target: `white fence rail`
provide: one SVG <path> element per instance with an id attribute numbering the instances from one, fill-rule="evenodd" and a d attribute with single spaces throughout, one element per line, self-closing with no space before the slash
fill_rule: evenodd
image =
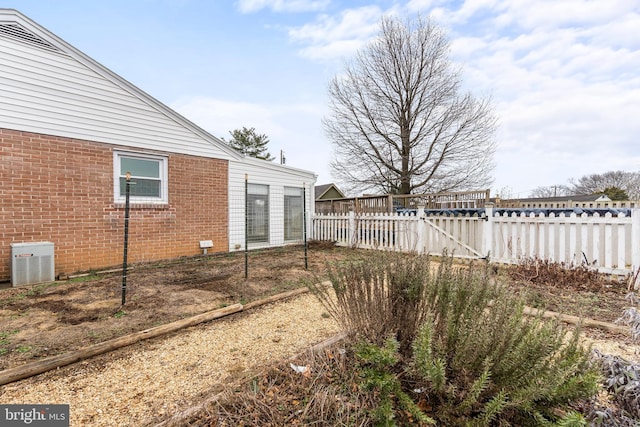
<path id="1" fill-rule="evenodd" d="M 486 216 L 460 216 L 446 215 L 428 216 L 420 209 L 420 215 L 398 214 L 330 214 L 314 216 L 312 235 L 314 239 L 335 241 L 340 245 L 401 251 L 415 251 L 423 253 L 440 254 L 445 250 L 459 257 L 490 257 L 492 261 L 507 263 L 517 263 L 520 258 L 534 257 L 572 264 L 589 264 L 604 272 L 624 274 L 634 271 L 640 267 L 640 209 L 632 209 L 630 216 L 605 214 L 601 215 L 554 214 L 514 213 L 501 215 L 492 208 L 485 208 Z"/>

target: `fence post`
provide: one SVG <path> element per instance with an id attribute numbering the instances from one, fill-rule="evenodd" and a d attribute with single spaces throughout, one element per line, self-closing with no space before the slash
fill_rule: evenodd
<path id="1" fill-rule="evenodd" d="M 348 229 L 347 234 L 348 232 L 347 239 L 348 237 L 347 243 L 349 247 L 356 247 L 356 242 L 354 241 L 354 237 L 356 234 L 355 226 L 356 224 L 355 217 L 355 213 L 353 210 L 348 212 Z"/>
<path id="2" fill-rule="evenodd" d="M 485 203 L 485 209 L 486 221 L 483 222 L 483 243 L 482 252 L 486 258 L 497 255 L 493 252 L 492 242 L 493 244 L 494 222 L 493 210 L 494 204 L 492 203 Z"/>
<path id="3" fill-rule="evenodd" d="M 416 250 L 419 255 L 425 253 L 425 245 L 426 223 L 426 217 L 425 206 L 421 205 L 418 205 L 417 210 L 416 221 L 417 233 Z"/>
<path id="4" fill-rule="evenodd" d="M 631 257 L 632 267 L 632 272 L 636 272 L 640 267 L 640 208 L 634 208 L 631 212 L 632 221 L 631 230 L 631 249 L 632 253 Z"/>

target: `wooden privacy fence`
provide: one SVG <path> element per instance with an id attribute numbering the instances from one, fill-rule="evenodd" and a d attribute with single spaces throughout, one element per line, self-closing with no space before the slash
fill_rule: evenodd
<path id="1" fill-rule="evenodd" d="M 419 206 L 431 209 L 474 208 L 483 207 L 489 201 L 490 189 L 485 190 L 458 192 L 449 192 L 425 194 L 395 195 L 373 195 L 351 198 L 328 199 L 315 201 L 315 214 L 341 213 L 346 214 L 351 211 L 361 214 L 366 213 L 393 213 L 400 209 L 415 209 Z"/>
<path id="2" fill-rule="evenodd" d="M 504 263 L 517 263 L 521 258 L 534 257 L 575 265 L 587 264 L 607 273 L 626 274 L 636 270 L 640 265 L 640 209 L 631 209 L 617 214 L 581 213 L 528 212 L 513 210 L 507 211 L 489 207 L 481 209 L 434 212 L 427 212 L 423 209 L 407 213 L 329 214 L 313 216 L 312 239 L 337 241 L 338 245 L 387 250 L 440 254 L 445 250 L 457 257 L 478 258 L 489 256 L 492 261 Z"/>

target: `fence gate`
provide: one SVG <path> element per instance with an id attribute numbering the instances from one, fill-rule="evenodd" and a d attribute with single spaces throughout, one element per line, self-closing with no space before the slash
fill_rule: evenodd
<path id="1" fill-rule="evenodd" d="M 453 254 L 458 257 L 471 258 L 483 258 L 486 254 L 482 254 L 483 237 L 482 233 L 483 229 L 483 218 L 475 216 L 454 216 L 438 215 L 436 216 L 422 216 L 422 221 L 424 229 L 424 237 L 423 244 L 419 246 L 424 248 L 424 252 L 434 255 L 442 254 L 446 250 L 448 254 Z"/>

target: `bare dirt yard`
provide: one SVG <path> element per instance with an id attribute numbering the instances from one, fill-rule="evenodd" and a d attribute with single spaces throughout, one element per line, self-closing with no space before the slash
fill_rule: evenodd
<path id="1" fill-rule="evenodd" d="M 120 272 L 101 274 L 94 272 L 64 281 L 27 287 L 0 289 L 0 370 L 69 351 L 236 303 L 244 304 L 286 291 L 305 287 L 307 282 L 322 279 L 327 263 L 357 254 L 352 250 L 316 242 L 309 245 L 306 270 L 303 247 L 298 246 L 250 252 L 248 258 L 248 278 L 245 278 L 245 255 L 241 253 L 205 255 L 130 267 L 127 280 L 126 304 L 121 306 L 122 276 Z M 564 280 L 550 274 L 546 279 L 537 272 L 523 269 L 519 274 L 506 275 L 515 291 L 527 291 L 530 305 L 573 315 L 609 322 L 615 321 L 629 303 L 624 298 L 627 293 L 626 282 L 599 281 L 591 283 L 586 279 L 579 284 L 557 282 Z M 621 342 L 629 342 L 625 336 L 617 336 Z M 604 333 L 595 331 L 598 336 Z"/>
<path id="2" fill-rule="evenodd" d="M 303 248 L 298 246 L 250 252 L 248 258 L 248 278 L 245 278 L 245 257 L 243 253 L 219 254 L 186 258 L 165 262 L 134 266 L 128 270 L 126 302 L 122 307 L 122 276 L 120 272 L 104 274 L 91 273 L 65 281 L 26 287 L 0 289 L 0 371 L 28 362 L 78 349 L 93 344 L 237 303 L 244 304 L 293 289 L 305 287 L 307 282 L 321 277 L 326 263 L 347 256 L 348 249 L 330 247 L 326 250 L 320 245 L 311 245 L 308 251 L 306 270 Z"/>

